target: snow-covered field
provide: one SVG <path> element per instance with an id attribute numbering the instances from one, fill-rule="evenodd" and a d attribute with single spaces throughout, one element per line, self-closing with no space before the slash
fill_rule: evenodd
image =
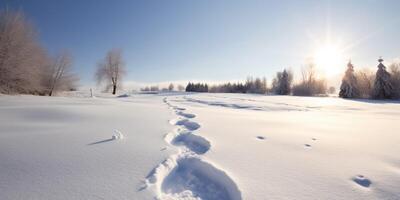
<path id="1" fill-rule="evenodd" d="M 91 98 L 83 96 L 71 97 L 0 96 L 0 199 L 158 199 L 259 200 L 270 199 L 400 199 L 400 102 L 380 101 L 358 101 L 327 97 L 266 96 L 243 94 L 204 94 L 169 93 L 163 94 L 139 94 L 116 97 L 107 96 Z"/>

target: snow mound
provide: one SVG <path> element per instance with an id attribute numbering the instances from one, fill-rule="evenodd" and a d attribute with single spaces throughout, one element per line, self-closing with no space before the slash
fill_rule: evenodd
<path id="1" fill-rule="evenodd" d="M 123 139 L 124 138 L 123 134 L 119 131 L 118 130 L 114 130 L 114 134 L 112 135 L 112 139 L 115 140 Z"/>

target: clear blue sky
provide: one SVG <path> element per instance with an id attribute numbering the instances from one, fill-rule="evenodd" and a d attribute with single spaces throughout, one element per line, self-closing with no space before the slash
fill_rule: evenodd
<path id="1" fill-rule="evenodd" d="M 179 0 L 140 1 L 128 0 L 84 0 L 80 1 L 66 0 L 1 0 L 0 6 L 18 9 L 22 9 L 36 26 L 41 40 L 51 53 L 67 48 L 74 56 L 74 68 L 79 73 L 84 84 L 92 84 L 96 63 L 113 47 L 122 48 L 128 72 L 127 80 L 142 82 L 151 82 L 181 80 L 232 80 L 243 79 L 248 75 L 271 77 L 278 70 L 287 67 L 297 70 L 313 52 L 319 42 L 324 42 L 329 34 L 331 39 L 345 46 L 351 45 L 344 53 L 345 57 L 351 58 L 356 66 L 374 66 L 379 55 L 389 60 L 400 57 L 400 0 L 388 1 L 369 0 L 351 1 L 325 1 L 321 0 L 311 1 L 259 1 Z"/>

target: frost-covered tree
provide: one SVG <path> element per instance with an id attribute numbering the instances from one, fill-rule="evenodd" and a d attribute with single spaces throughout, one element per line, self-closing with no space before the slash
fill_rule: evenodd
<path id="1" fill-rule="evenodd" d="M 293 78 L 293 74 L 289 71 L 285 69 L 284 68 L 283 72 L 277 72 L 277 74 L 275 78 L 273 80 L 273 84 L 272 82 L 273 87 L 272 89 L 275 94 L 282 95 L 289 95 L 291 91 L 291 86 Z"/>
<path id="2" fill-rule="evenodd" d="M 391 81 L 393 88 L 393 97 L 396 98 L 400 98 L 400 62 L 398 61 L 394 61 L 389 67 L 391 75 Z"/>
<path id="3" fill-rule="evenodd" d="M 185 89 L 186 88 L 182 85 L 178 85 L 177 87 L 178 91 L 184 91 Z"/>
<path id="4" fill-rule="evenodd" d="M 315 63 L 311 62 L 306 65 L 306 66 L 302 68 L 301 72 L 302 78 L 299 83 L 295 84 L 292 88 L 293 95 L 300 96 L 307 96 L 322 95 L 326 94 L 327 90 L 327 85 L 326 80 L 322 78 L 318 78 L 317 71 L 316 73 L 316 68 Z"/>
<path id="5" fill-rule="evenodd" d="M 149 88 L 151 89 L 149 90 L 154 92 L 159 91 L 159 86 L 157 85 L 153 86 L 152 86 Z"/>
<path id="6" fill-rule="evenodd" d="M 108 91 L 111 87 L 112 89 L 112 94 L 115 95 L 116 93 L 117 87 L 120 87 L 123 75 L 125 75 L 125 69 L 124 64 L 122 58 L 122 54 L 121 50 L 115 49 L 111 49 L 107 54 L 103 61 L 99 62 L 96 74 L 96 77 L 98 84 L 105 83 L 106 89 Z"/>
<path id="7" fill-rule="evenodd" d="M 52 96 L 55 91 L 62 90 L 70 90 L 76 87 L 76 83 L 78 79 L 76 75 L 72 73 L 72 59 L 69 53 L 68 52 L 64 52 L 59 55 L 55 57 L 54 58 L 48 66 L 46 74 L 45 82 L 46 90 L 49 96 Z"/>
<path id="8" fill-rule="evenodd" d="M 263 77 L 262 80 L 261 91 L 260 89 L 261 94 L 265 94 L 268 93 L 268 88 L 267 81 L 266 77 Z"/>
<path id="9" fill-rule="evenodd" d="M 286 69 L 282 72 L 282 77 L 280 81 L 279 82 L 279 91 L 281 95 L 286 95 L 290 94 L 291 90 L 291 84 L 293 76 L 292 77 L 291 73 L 288 73 Z"/>
<path id="10" fill-rule="evenodd" d="M 27 20 L 22 12 L 15 12 L 8 10 L 0 11 L 0 93 L 42 93 L 42 82 L 43 77 L 42 75 L 43 69 L 47 64 L 47 57 L 45 52 L 39 43 L 36 34 L 36 32 L 31 24 Z"/>
<path id="11" fill-rule="evenodd" d="M 244 89 L 246 93 L 250 93 L 263 94 L 267 93 L 267 82 L 265 77 L 261 78 L 263 79 L 256 77 L 255 79 L 251 76 L 248 76 L 244 85 Z M 238 92 L 242 92 L 240 85 L 235 85 L 238 86 L 237 90 Z M 233 84 L 230 85 L 233 86 Z"/>
<path id="12" fill-rule="evenodd" d="M 357 81 L 357 85 L 360 93 L 360 97 L 363 98 L 369 98 L 371 95 L 373 90 L 373 86 L 375 78 L 375 73 L 368 68 L 365 68 L 361 70 L 357 70 L 355 74 Z"/>
<path id="13" fill-rule="evenodd" d="M 347 65 L 347 69 L 343 78 L 342 81 L 340 88 L 339 97 L 346 98 L 356 98 L 360 97 L 360 93 L 358 87 L 357 79 L 355 75 L 354 74 L 354 67 L 351 62 L 350 60 L 349 63 Z"/>
<path id="14" fill-rule="evenodd" d="M 378 69 L 376 73 L 374 85 L 373 93 L 372 97 L 376 99 L 387 99 L 392 98 L 393 92 L 393 87 L 391 83 L 391 77 L 390 73 L 386 71 L 386 67 L 382 64 L 383 60 L 381 57 L 378 61 L 379 61 Z"/>
<path id="15" fill-rule="evenodd" d="M 174 86 L 171 82 L 168 87 L 169 92 L 170 91 L 173 91 L 174 90 Z"/>

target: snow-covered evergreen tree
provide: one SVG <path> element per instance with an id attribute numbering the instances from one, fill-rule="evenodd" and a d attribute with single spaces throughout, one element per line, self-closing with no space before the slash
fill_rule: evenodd
<path id="1" fill-rule="evenodd" d="M 272 88 L 272 89 L 275 94 L 282 95 L 289 95 L 291 92 L 291 86 L 293 78 L 293 76 L 292 72 L 285 69 L 281 72 L 277 72 L 277 74 L 275 78 L 273 79 Z"/>
<path id="2" fill-rule="evenodd" d="M 354 67 L 351 62 L 350 60 L 347 66 L 347 69 L 344 76 L 342 80 L 342 83 L 340 89 L 339 96 L 343 98 L 355 98 L 360 97 L 360 91 L 359 91 L 356 77 L 354 74 Z"/>
<path id="3" fill-rule="evenodd" d="M 291 79 L 288 72 L 287 73 L 286 69 L 282 72 L 282 76 L 280 80 L 279 81 L 279 94 L 282 95 L 286 95 L 290 94 L 291 80 Z"/>
<path id="4" fill-rule="evenodd" d="M 386 71 L 386 67 L 382 64 L 383 60 L 381 57 L 378 61 L 379 61 L 378 70 L 377 70 L 375 79 L 373 92 L 372 97 L 376 99 L 387 99 L 392 98 L 393 92 L 393 87 L 391 83 L 391 77 L 390 73 Z"/>

